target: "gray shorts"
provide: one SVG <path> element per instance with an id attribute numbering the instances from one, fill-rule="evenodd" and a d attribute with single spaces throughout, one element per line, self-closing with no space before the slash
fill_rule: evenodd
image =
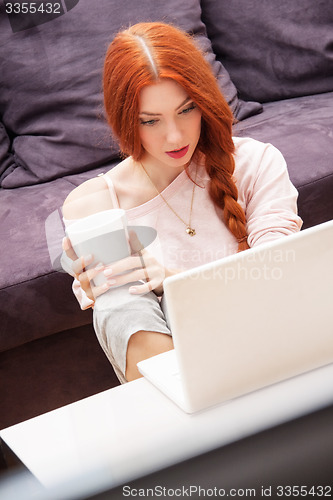
<path id="1" fill-rule="evenodd" d="M 125 377 L 127 346 L 131 335 L 139 331 L 149 331 L 158 332 L 171 335 L 167 322 L 167 317 L 164 299 L 160 301 L 154 292 L 138 296 L 128 293 L 129 284 L 124 286 L 112 289 L 97 298 L 95 303 L 93 315 L 94 327 L 98 340 L 106 355 L 114 368 L 115 372 L 121 383 L 127 382 Z"/>

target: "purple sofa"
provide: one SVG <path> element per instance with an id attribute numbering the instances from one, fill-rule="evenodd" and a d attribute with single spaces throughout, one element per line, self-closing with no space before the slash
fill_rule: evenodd
<path id="1" fill-rule="evenodd" d="M 135 22 L 160 20 L 173 23 L 194 34 L 210 62 L 225 96 L 236 117 L 235 134 L 273 143 L 285 155 L 291 179 L 299 190 L 299 211 L 306 227 L 333 219 L 333 10 L 330 0 L 268 0 L 264 3 L 259 0 L 202 0 L 162 1 L 64 0 L 60 12 L 32 14 L 5 14 L 5 3 L 0 0 L 0 183 L 1 252 L 0 299 L 0 429 L 4 427 L 111 387 L 119 383 L 94 336 L 91 311 L 81 311 L 71 291 L 71 277 L 62 272 L 59 263 L 63 230 L 60 208 L 67 194 L 78 184 L 109 169 L 119 161 L 118 148 L 110 133 L 103 115 L 101 75 L 105 51 L 115 32 Z"/>

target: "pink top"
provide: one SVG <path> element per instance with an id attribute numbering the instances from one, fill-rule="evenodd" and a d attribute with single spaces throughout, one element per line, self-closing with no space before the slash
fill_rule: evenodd
<path id="1" fill-rule="evenodd" d="M 297 214 L 297 191 L 290 181 L 285 160 L 279 151 L 270 144 L 265 144 L 249 138 L 233 138 L 236 147 L 234 176 L 238 190 L 238 201 L 245 211 L 247 223 L 248 243 L 250 247 L 299 231 L 303 222 Z M 157 230 L 157 239 L 147 248 L 166 268 L 181 269 L 189 269 L 237 252 L 238 243 L 221 218 L 221 211 L 215 207 L 208 194 L 209 178 L 203 167 L 198 167 L 191 220 L 191 225 L 196 231 L 196 235 L 192 237 L 186 233 L 186 226 L 173 212 L 159 195 L 144 204 L 126 211 L 129 225 L 151 226 Z M 162 193 L 172 208 L 184 221 L 188 223 L 193 189 L 193 184 L 184 170 Z M 73 289 L 83 309 L 92 304 L 75 279 Z M 192 163 L 189 167 L 189 174 L 194 180 L 197 166 Z M 114 204 L 117 200 L 111 182 L 108 182 Z"/>

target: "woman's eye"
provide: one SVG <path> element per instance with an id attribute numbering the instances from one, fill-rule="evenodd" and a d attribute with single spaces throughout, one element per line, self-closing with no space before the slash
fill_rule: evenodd
<path id="1" fill-rule="evenodd" d="M 155 124 L 155 122 L 156 124 L 158 120 L 153 119 L 151 120 L 140 120 L 141 125 L 146 125 L 151 126 Z"/>
<path id="2" fill-rule="evenodd" d="M 187 107 L 183 110 L 182 109 L 181 114 L 186 114 L 190 112 L 197 107 L 196 106 L 193 102 L 191 105 Z"/>

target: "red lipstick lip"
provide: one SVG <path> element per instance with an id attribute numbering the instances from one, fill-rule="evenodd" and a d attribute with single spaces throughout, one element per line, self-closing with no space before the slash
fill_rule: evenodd
<path id="1" fill-rule="evenodd" d="M 186 146 L 178 150 L 168 151 L 165 153 L 167 154 L 171 157 L 177 159 L 184 157 L 187 153 L 189 149 L 189 145 Z"/>

